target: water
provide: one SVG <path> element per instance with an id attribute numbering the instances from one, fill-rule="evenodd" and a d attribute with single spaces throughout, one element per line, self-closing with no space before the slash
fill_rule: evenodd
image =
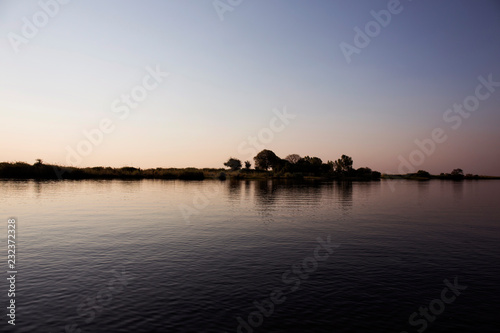
<path id="1" fill-rule="evenodd" d="M 0 211 L 6 235 L 8 217 L 17 217 L 16 332 L 182 332 L 416 332 L 419 328 L 429 332 L 498 332 L 500 257 L 500 181 L 437 181 L 417 182 L 396 180 L 364 183 L 302 183 L 267 181 L 210 181 L 196 182 L 144 180 L 140 181 L 66 181 L 60 182 L 0 181 Z M 449 304 L 440 301 L 445 279 L 453 284 L 456 279 L 462 290 L 445 293 Z M 437 315 L 429 314 L 430 320 L 417 314 L 411 326 L 408 318 L 421 307 L 429 307 L 431 302 Z M 329 257 L 322 262 L 313 258 L 319 239 L 331 242 L 330 253 L 323 249 L 317 254 Z M 2 277 L 2 307 L 6 313 L 8 285 Z M 272 290 L 281 290 L 287 296 L 274 297 L 279 304 L 268 305 Z M 0 331 L 10 328 L 3 320 Z M 261 315 L 254 302 L 263 306 Z M 299 266 L 307 264 L 308 273 Z M 298 264 L 297 274 L 291 269 Z"/>

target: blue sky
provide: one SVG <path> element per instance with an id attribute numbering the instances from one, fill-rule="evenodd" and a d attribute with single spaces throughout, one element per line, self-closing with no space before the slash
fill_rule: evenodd
<path id="1" fill-rule="evenodd" d="M 221 20 L 212 1 L 71 1 L 63 5 L 54 0 L 22 1 L 0 1 L 0 160 L 33 162 L 37 157 L 51 163 L 91 166 L 99 165 L 149 167 L 220 167 L 230 155 L 243 160 L 252 158 L 240 149 L 249 139 L 265 130 L 276 115 L 273 110 L 285 110 L 296 117 L 270 139 L 258 144 L 282 157 L 294 153 L 332 160 L 343 154 L 353 156 L 355 167 L 369 166 L 382 172 L 397 172 L 403 157 L 415 168 L 435 172 L 447 172 L 459 167 L 470 173 L 500 175 L 500 131 L 500 86 L 454 129 L 443 118 L 445 111 L 475 93 L 479 75 L 500 83 L 500 4 L 495 1 L 460 1 L 400 0 L 399 14 L 391 14 L 390 22 L 378 32 L 348 63 L 340 47 L 342 42 L 354 45 L 355 27 L 365 30 L 365 25 L 374 19 L 370 11 L 387 10 L 390 1 L 244 1 L 219 1 L 230 7 Z M 112 103 L 142 84 L 147 68 L 158 68 L 170 74 L 122 120 L 112 107 Z M 420 156 L 415 140 L 430 139 L 434 128 L 442 128 L 447 138 L 446 142 L 436 143 L 432 153 Z M 109 119 L 114 129 L 86 147 L 84 132 L 98 129 L 102 119 Z M 26 38 L 26 20 L 34 25 L 37 18 L 40 26 L 35 36 Z M 43 6 L 51 8 L 53 15 L 44 23 Z M 84 155 L 77 152 L 79 145 L 87 148 Z M 80 157 L 68 158 L 68 151 L 76 152 Z M 25 41 L 13 47 L 12 39 Z"/>

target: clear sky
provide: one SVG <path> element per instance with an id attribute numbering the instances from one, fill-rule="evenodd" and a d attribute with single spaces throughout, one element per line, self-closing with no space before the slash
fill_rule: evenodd
<path id="1" fill-rule="evenodd" d="M 414 168 L 437 173 L 461 168 L 467 173 L 500 175 L 500 67 L 500 5 L 498 1 L 433 0 L 369 1 L 226 0 L 138 1 L 110 0 L 34 1 L 0 0 L 0 161 L 25 161 L 33 164 L 38 157 L 49 163 L 83 166 L 188 167 L 220 167 L 231 156 L 244 160 L 251 159 L 253 147 L 271 149 L 282 158 L 291 153 L 321 157 L 326 162 L 346 154 L 353 157 L 355 167 L 367 166 L 382 172 L 397 172 L 403 159 Z M 473 111 L 446 111 L 466 101 Z M 290 115 L 283 120 L 275 115 L 285 111 Z M 415 140 L 426 143 L 420 149 Z"/>

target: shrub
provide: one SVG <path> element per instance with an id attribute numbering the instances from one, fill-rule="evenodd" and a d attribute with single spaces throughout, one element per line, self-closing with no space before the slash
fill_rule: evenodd
<path id="1" fill-rule="evenodd" d="M 187 171 L 182 171 L 179 175 L 179 179 L 186 180 L 202 180 L 206 177 L 204 177 L 204 173 L 201 171 L 189 170 L 185 170 Z"/>

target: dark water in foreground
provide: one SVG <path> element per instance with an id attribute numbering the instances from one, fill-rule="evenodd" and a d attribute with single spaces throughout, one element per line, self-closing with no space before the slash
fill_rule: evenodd
<path id="1" fill-rule="evenodd" d="M 6 324 L 7 289 L 5 268 L 1 276 L 2 321 L 0 331 L 37 332 L 238 332 L 239 318 L 245 321 L 239 332 L 416 332 L 425 328 L 425 332 L 498 332 L 500 301 L 500 181 L 439 181 L 417 182 L 393 180 L 369 183 L 321 183 L 313 184 L 258 181 L 194 182 L 145 180 L 141 181 L 102 181 L 24 182 L 0 181 L 0 214 L 5 235 L 8 217 L 17 217 L 16 327 Z M 414 315 L 411 326 L 408 318 L 421 307 L 426 313 Z M 452 285 L 458 283 L 454 292 L 446 288 L 445 279 Z M 319 248 L 318 238 L 332 245 Z M 2 237 L 2 248 L 6 249 L 6 236 Z M 279 304 L 268 303 L 274 289 L 273 299 Z M 6 267 L 6 253 L 1 267 Z"/>

